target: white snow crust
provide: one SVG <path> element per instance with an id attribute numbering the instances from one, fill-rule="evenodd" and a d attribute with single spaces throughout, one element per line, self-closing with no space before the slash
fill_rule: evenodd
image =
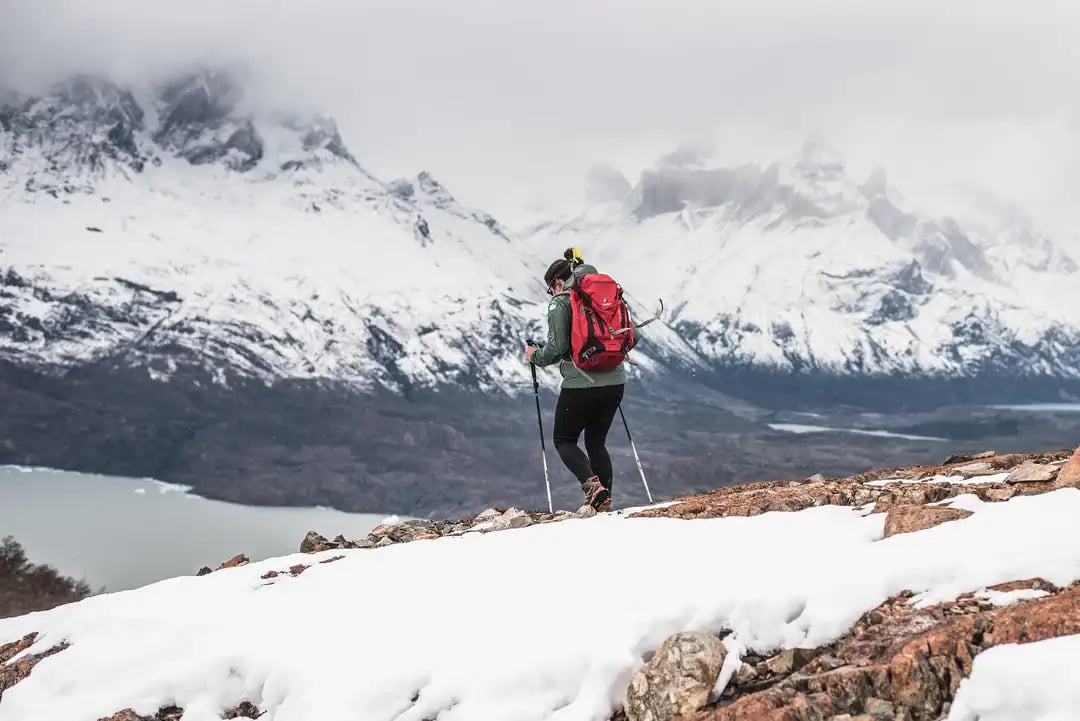
<path id="1" fill-rule="evenodd" d="M 972 675 L 960 684 L 947 721 L 1075 721 L 1080 706 L 1080 636 L 1073 635 L 1026 644 L 1010 644 L 992 648 L 978 655 L 974 661 Z"/>
<path id="2" fill-rule="evenodd" d="M 683 630 L 731 630 L 730 648 L 813 647 L 839 638 L 865 612 L 903 589 L 913 590 L 921 607 L 1019 578 L 1041 577 L 1061 586 L 1080 578 L 1080 546 L 1074 542 L 1080 490 L 1066 489 L 989 505 L 967 495 L 959 501 L 975 515 L 931 529 L 882 540 L 884 516 L 842 506 L 708 520 L 630 519 L 618 513 L 493 533 L 417 542 L 380 549 L 293 555 L 199 577 L 180 577 L 132 591 L 95 597 L 50 611 L 0 621 L 0 644 L 39 631 L 34 653 L 66 640 L 71 647 L 45 660 L 2 698 L 0 721 L 92 721 L 127 707 L 148 715 L 167 703 L 186 708 L 185 721 L 209 721 L 244 699 L 267 711 L 263 721 L 325 721 L 329 719 L 477 721 L 552 719 L 560 721 L 605 719 L 615 709 L 632 670 L 669 634 Z M 1014 665 L 1005 649 L 987 654 L 964 693 L 966 708 L 1001 696 L 1005 669 L 1024 679 L 1035 647 L 1028 648 Z M 1018 703 L 1031 703 L 1048 715 L 1075 709 L 1076 696 L 1063 692 L 1042 696 L 1017 690 L 1003 714 L 980 719 L 1067 717 L 1006 715 Z M 261 580 L 260 575 L 299 563 L 314 564 L 300 576 Z M 1046 648 L 1075 653 L 1077 646 L 1060 642 Z M 346 558 L 329 564 L 314 563 L 334 555 Z M 1075 674 L 1075 663 L 1058 674 Z"/>

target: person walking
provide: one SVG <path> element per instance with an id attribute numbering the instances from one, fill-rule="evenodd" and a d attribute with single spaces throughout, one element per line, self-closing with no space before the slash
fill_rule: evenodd
<path id="1" fill-rule="evenodd" d="M 584 503 L 599 512 L 612 510 L 613 467 L 606 445 L 607 435 L 623 398 L 627 375 L 624 362 L 609 371 L 584 371 L 571 360 L 571 287 L 575 279 L 598 272 L 595 267 L 585 263 L 576 249 L 568 249 L 564 256 L 551 264 L 544 275 L 548 293 L 552 298 L 548 306 L 548 331 L 546 344 L 538 347 L 526 344 L 525 359 L 539 368 L 558 363 L 562 381 L 554 418 L 553 441 L 562 462 L 580 483 L 584 496 Z M 584 433 L 584 452 L 577 444 Z"/>

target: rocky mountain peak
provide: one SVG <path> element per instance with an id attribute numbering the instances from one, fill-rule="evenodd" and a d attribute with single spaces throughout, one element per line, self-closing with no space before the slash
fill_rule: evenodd
<path id="1" fill-rule="evenodd" d="M 290 112 L 256 113 L 246 98 L 244 83 L 237 74 L 207 67 L 136 92 L 101 76 L 79 75 L 56 84 L 38 97 L 25 97 L 11 91 L 0 93 L 0 170 L 13 167 L 29 149 L 39 150 L 50 162 L 44 167 L 31 161 L 26 170 L 29 189 L 92 190 L 94 179 L 114 170 L 141 172 L 149 161 L 159 165 L 161 156 L 176 156 L 196 165 L 220 164 L 233 171 L 246 172 L 255 168 L 274 150 L 274 162 L 285 170 L 340 161 L 359 166 L 345 145 L 335 121 L 322 115 Z"/>
<path id="2" fill-rule="evenodd" d="M 110 163 L 139 172 L 152 156 L 139 142 L 139 135 L 144 131 L 145 114 L 131 92 L 100 76 L 83 74 L 55 84 L 39 97 L 25 97 L 10 91 L 0 105 L 0 170 L 6 170 L 31 149 L 36 149 L 45 160 L 45 172 L 54 176 L 48 180 L 31 178 L 29 187 L 55 192 L 59 188 L 70 190 L 80 185 L 87 173 L 93 175 L 103 173 Z M 61 178 L 54 177 L 71 166 L 82 170 L 79 174 L 68 174 Z"/>
<path id="3" fill-rule="evenodd" d="M 160 94 L 158 111 L 161 122 L 153 137 L 157 144 L 197 165 L 223 160 L 228 168 L 242 172 L 252 169 L 264 155 L 263 140 L 255 128 L 252 117 L 237 110 L 244 93 L 233 77 L 224 73 L 212 71 L 201 71 L 184 77 L 165 85 Z"/>

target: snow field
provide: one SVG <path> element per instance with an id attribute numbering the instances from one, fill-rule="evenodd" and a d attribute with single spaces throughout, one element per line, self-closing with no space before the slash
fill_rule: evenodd
<path id="1" fill-rule="evenodd" d="M 291 555 L 201 577 L 183 577 L 0 623 L 0 644 L 39 631 L 35 653 L 67 639 L 71 647 L 39 664 L 31 676 L 4 694 L 0 721 L 94 721 L 128 706 L 145 715 L 171 703 L 186 708 L 185 721 L 208 721 L 243 699 L 267 709 L 264 721 L 329 721 L 335 719 L 475 721 L 551 719 L 557 721 L 608 719 L 632 672 L 667 635 L 682 630 L 732 630 L 728 646 L 762 651 L 783 647 L 815 647 L 844 635 L 861 614 L 906 588 L 916 592 L 915 604 L 928 605 L 1001 582 L 1038 576 L 1062 586 L 1080 577 L 1080 545 L 1073 543 L 1080 491 L 1066 489 L 989 505 L 968 494 L 952 501 L 975 512 L 972 517 L 882 541 L 884 515 L 841 506 L 709 520 L 637 519 L 608 515 L 494 533 L 418 542 L 382 549 Z M 298 563 L 313 564 L 303 575 L 262 581 L 260 575 Z M 315 563 L 335 554 L 346 558 L 326 565 Z"/>

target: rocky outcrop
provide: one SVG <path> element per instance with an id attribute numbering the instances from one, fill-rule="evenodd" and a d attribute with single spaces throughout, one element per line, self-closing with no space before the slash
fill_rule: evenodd
<path id="1" fill-rule="evenodd" d="M 458 536 L 474 532 L 484 533 L 522 528 L 536 524 L 555 522 L 571 518 L 581 518 L 590 515 L 588 511 L 575 513 L 564 511 L 549 513 L 522 510 L 515 508 L 501 509 L 489 508 L 474 517 L 455 521 L 417 519 L 382 524 L 371 530 L 366 538 L 358 540 L 349 540 L 340 534 L 331 541 L 315 531 L 309 531 L 301 543 L 300 553 L 313 553 L 330 550 L 380 548 L 396 544 Z"/>
<path id="2" fill-rule="evenodd" d="M 243 566 L 250 563 L 250 559 L 245 554 L 239 554 L 218 565 L 214 570 L 207 566 L 200 568 L 196 575 L 201 576 L 207 575 L 216 571 Z"/>
<path id="3" fill-rule="evenodd" d="M 142 716 L 129 709 L 125 709 L 110 716 L 101 718 L 97 721 L 180 721 L 184 715 L 184 709 L 174 706 L 160 708 L 153 716 Z M 265 712 L 260 710 L 256 705 L 245 700 L 237 706 L 225 712 L 222 718 L 226 720 L 241 719 L 259 719 Z"/>
<path id="4" fill-rule="evenodd" d="M 43 660 L 67 648 L 69 644 L 63 643 L 54 646 L 40 653 L 24 656 L 16 660 L 14 658 L 28 649 L 35 643 L 38 634 L 29 634 L 18 641 L 0 646 L 0 700 L 2 700 L 4 692 L 30 675 L 34 667 Z"/>
<path id="5" fill-rule="evenodd" d="M 992 451 L 982 455 L 982 460 L 974 460 L 969 456 L 951 458 L 943 465 L 881 469 L 840 479 L 826 479 L 819 476 L 800 481 L 767 481 L 725 488 L 676 500 L 673 505 L 643 510 L 633 515 L 641 517 L 710 518 L 729 516 L 752 516 L 775 511 L 795 511 L 825 505 L 863 506 L 873 504 L 874 513 L 886 512 L 898 506 L 922 506 L 947 500 L 961 494 L 972 494 L 987 502 L 1004 501 L 1019 495 L 1033 495 L 1067 487 L 1080 488 L 1080 449 L 1048 453 L 995 455 Z M 1016 478 L 980 483 L 977 479 L 1014 470 L 1020 470 Z M 933 481 L 934 478 L 961 477 L 965 484 Z"/>
<path id="6" fill-rule="evenodd" d="M 979 652 L 1004 643 L 1028 643 L 1080 632 L 1080 586 L 1041 599 L 996 609 L 987 602 L 968 597 L 925 609 L 917 609 L 909 604 L 910 594 L 895 597 L 862 618 L 850 635 L 827 649 L 818 650 L 820 655 L 799 671 L 721 706 L 683 717 L 697 721 L 741 721 L 758 718 L 773 721 L 841 721 L 846 718 L 897 721 L 935 721 L 945 715 L 962 679 L 970 673 L 973 660 Z"/>
<path id="7" fill-rule="evenodd" d="M 624 695 L 624 712 L 629 721 L 664 721 L 699 710 L 705 706 L 716 683 L 727 653 L 724 643 L 714 634 L 700 633 L 678 633 L 666 639 L 649 662 L 634 674 Z"/>
<path id="8" fill-rule="evenodd" d="M 946 522 L 965 518 L 972 515 L 971 511 L 937 506 L 903 505 L 894 507 L 887 513 L 885 522 L 884 537 L 887 538 L 898 534 L 909 533 L 928 529 Z"/>

